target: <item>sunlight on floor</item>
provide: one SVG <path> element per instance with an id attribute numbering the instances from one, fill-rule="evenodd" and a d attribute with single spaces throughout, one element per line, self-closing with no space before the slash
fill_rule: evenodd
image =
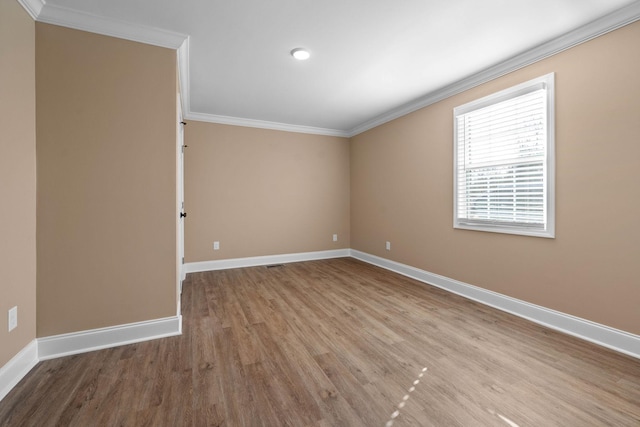
<path id="1" fill-rule="evenodd" d="M 489 409 L 489 411 L 492 415 L 496 415 L 498 417 L 503 421 L 510 427 L 519 427 L 519 425 L 508 418 L 499 413 L 498 413 L 493 410 Z"/>
<path id="2" fill-rule="evenodd" d="M 509 419 L 500 414 L 497 414 L 500 419 L 501 419 L 511 427 L 519 427 L 518 424 L 517 424 Z"/>
<path id="3" fill-rule="evenodd" d="M 408 389 L 408 393 L 404 395 L 401 402 L 397 405 L 397 409 L 391 414 L 390 419 L 385 425 L 385 427 L 389 427 L 393 426 L 395 419 L 400 415 L 400 411 L 406 404 L 412 392 L 415 391 L 416 386 L 420 383 L 420 380 L 424 375 L 427 370 L 427 367 L 424 367 L 416 380 L 412 384 L 412 386 Z"/>

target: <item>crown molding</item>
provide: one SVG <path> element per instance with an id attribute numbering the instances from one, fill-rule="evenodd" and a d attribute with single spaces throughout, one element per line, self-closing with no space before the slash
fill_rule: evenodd
<path id="1" fill-rule="evenodd" d="M 190 112 L 190 82 L 189 59 L 190 36 L 187 36 L 177 51 L 178 78 L 182 111 L 183 117 L 186 117 Z"/>
<path id="2" fill-rule="evenodd" d="M 227 116 L 209 114 L 193 112 L 190 112 L 184 116 L 186 119 L 205 122 L 228 125 L 248 127 L 282 131 L 299 133 L 312 134 L 341 137 L 349 137 L 348 132 L 340 130 L 314 127 L 258 120 Z"/>
<path id="3" fill-rule="evenodd" d="M 190 36 L 183 34 L 157 28 L 142 26 L 111 18 L 107 18 L 46 3 L 44 0 L 17 0 L 33 19 L 37 21 L 119 38 L 177 50 L 178 72 L 183 111 L 189 112 L 190 98 L 189 67 L 189 44 Z"/>
<path id="4" fill-rule="evenodd" d="M 640 19 L 640 0 L 567 33 L 557 38 L 514 56 L 509 59 L 423 96 L 411 102 L 402 105 L 363 123 L 347 131 L 233 117 L 191 112 L 190 107 L 189 46 L 189 36 L 183 34 L 156 28 L 137 25 L 49 4 L 44 0 L 18 0 L 25 10 L 37 21 L 134 41 L 173 49 L 177 49 L 180 86 L 184 114 L 186 119 L 223 124 L 329 136 L 352 137 L 378 126 L 490 81 L 629 24 Z"/>
<path id="5" fill-rule="evenodd" d="M 500 63 L 485 69 L 468 77 L 434 91 L 409 103 L 405 104 L 355 127 L 347 132 L 349 138 L 378 126 L 475 87 L 554 55 L 634 22 L 640 19 L 640 0 L 571 31 L 563 35 L 510 58 Z"/>
<path id="6" fill-rule="evenodd" d="M 176 49 L 180 48 L 188 37 L 187 35 L 157 28 L 139 25 L 111 18 L 107 18 L 54 5 L 43 2 L 43 6 L 35 19 L 39 22 L 47 23 L 109 36 L 143 43 L 167 48 Z M 19 0 L 34 4 L 40 0 Z"/>
<path id="7" fill-rule="evenodd" d="M 45 0 L 18 0 L 19 3 L 35 21 L 41 12 L 45 4 Z"/>

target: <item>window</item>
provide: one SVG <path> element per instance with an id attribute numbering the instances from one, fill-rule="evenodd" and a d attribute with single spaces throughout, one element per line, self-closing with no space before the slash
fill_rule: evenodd
<path id="1" fill-rule="evenodd" d="M 554 74 L 552 73 L 461 106 L 454 109 L 454 228 L 527 235 L 554 238 Z"/>

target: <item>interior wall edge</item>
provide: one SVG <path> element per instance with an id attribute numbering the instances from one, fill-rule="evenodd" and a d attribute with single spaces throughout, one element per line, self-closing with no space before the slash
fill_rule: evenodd
<path id="1" fill-rule="evenodd" d="M 178 335 L 182 334 L 182 315 L 108 327 L 38 338 L 38 360 L 45 360 L 114 347 Z"/>
<path id="2" fill-rule="evenodd" d="M 41 12 L 44 5 L 44 0 L 17 0 L 18 2 L 31 17 L 35 22 Z"/>
<path id="3" fill-rule="evenodd" d="M 119 19 L 101 16 L 48 3 L 43 0 L 17 0 L 35 21 L 46 23 L 108 36 L 177 50 L 189 36 L 185 34 L 159 28 L 129 23 Z"/>
<path id="4" fill-rule="evenodd" d="M 0 401 L 36 366 L 39 361 L 104 349 L 178 335 L 182 334 L 182 315 L 165 318 L 89 330 L 34 339 L 11 359 L 10 361 L 0 368 Z"/>

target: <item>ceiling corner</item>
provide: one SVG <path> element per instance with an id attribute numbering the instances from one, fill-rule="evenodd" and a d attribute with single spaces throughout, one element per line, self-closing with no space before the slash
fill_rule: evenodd
<path id="1" fill-rule="evenodd" d="M 425 95 L 411 102 L 404 104 L 354 127 L 347 132 L 348 136 L 352 137 L 383 124 L 480 85 L 583 43 L 627 25 L 640 20 L 640 0 L 575 29 L 559 37 L 525 51 L 502 62 Z"/>
<path id="2" fill-rule="evenodd" d="M 38 16 L 39 16 L 45 4 L 44 0 L 18 0 L 19 3 L 27 12 L 34 20 L 38 20 Z"/>
<path id="3" fill-rule="evenodd" d="M 92 14 L 45 3 L 40 0 L 18 0 L 22 3 L 27 3 L 31 5 L 37 3 L 41 4 L 37 17 L 37 21 L 66 27 L 133 41 L 167 48 L 176 49 L 180 48 L 188 37 L 187 35 L 157 28 L 145 26 L 115 19 Z"/>

